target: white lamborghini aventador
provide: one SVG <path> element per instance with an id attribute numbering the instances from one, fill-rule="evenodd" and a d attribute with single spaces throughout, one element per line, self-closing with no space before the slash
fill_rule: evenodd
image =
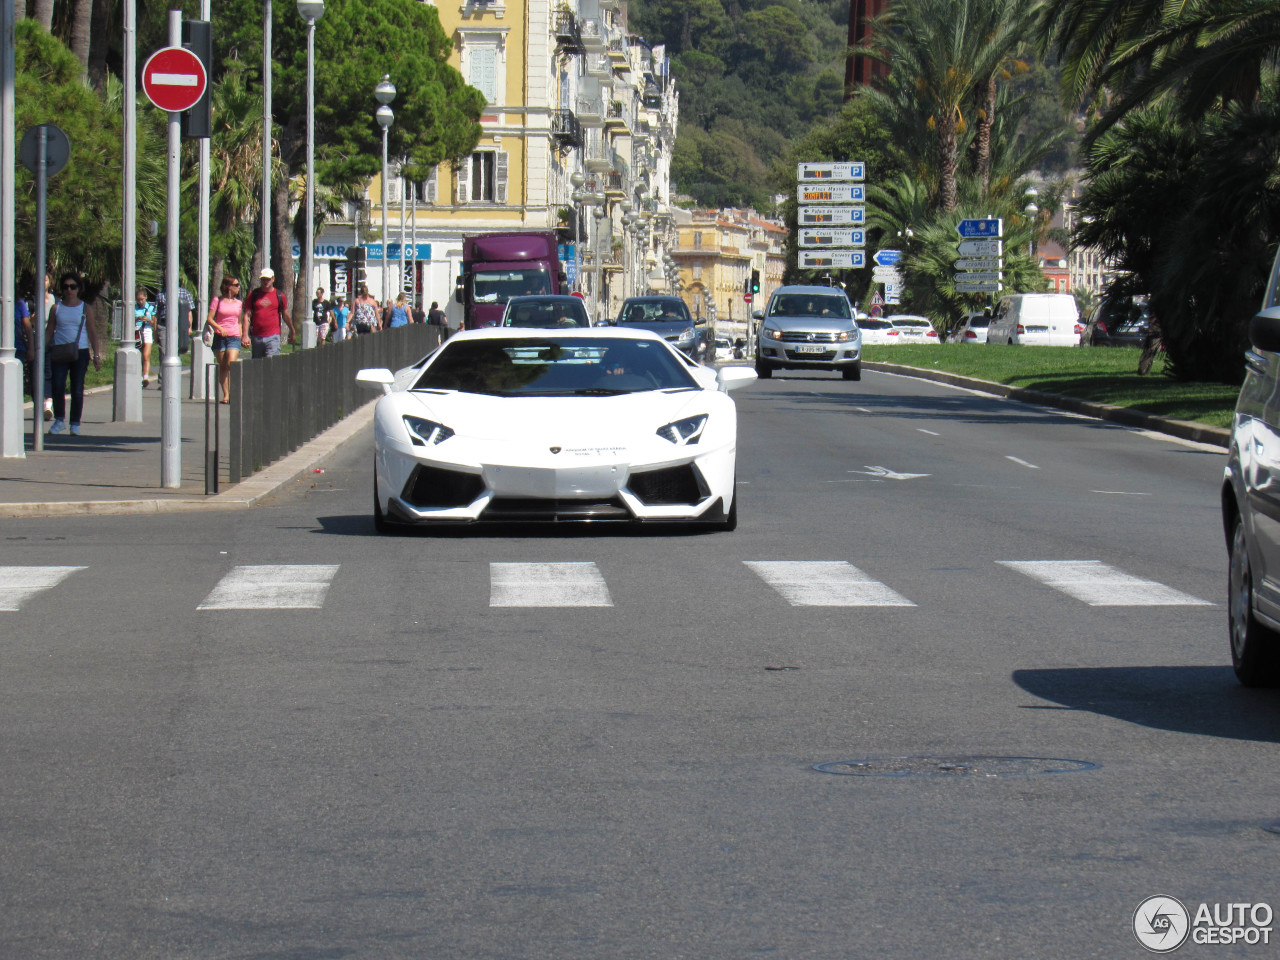
<path id="1" fill-rule="evenodd" d="M 357 380 L 385 392 L 375 410 L 374 520 L 380 532 L 398 524 L 595 520 L 707 522 L 728 530 L 736 527 L 736 408 L 726 391 L 756 379 L 752 368 L 729 366 L 717 371 L 694 363 L 651 332 L 606 327 L 564 331 L 494 328 L 457 334 L 421 362 L 394 374 L 386 369 L 361 370 Z"/>

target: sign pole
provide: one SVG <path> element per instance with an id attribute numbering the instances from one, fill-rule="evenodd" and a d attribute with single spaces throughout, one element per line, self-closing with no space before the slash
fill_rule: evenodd
<path id="1" fill-rule="evenodd" d="M 136 49 L 136 0 L 124 0 L 124 104 L 123 137 L 122 283 L 121 298 L 124 314 L 120 345 L 116 350 L 113 387 L 113 422 L 142 422 L 141 353 L 134 343 L 134 317 L 130 312 L 135 303 L 136 269 L 136 91 L 137 84 Z"/>
<path id="2" fill-rule="evenodd" d="M 0 458 L 25 458 L 23 390 L 23 364 L 15 357 L 15 193 L 13 172 L 16 166 L 15 87 L 15 4 L 0 2 L 0 169 L 6 174 L 0 177 Z M 32 421 L 38 424 L 42 410 L 35 408 Z"/>
<path id="3" fill-rule="evenodd" d="M 182 312 L 179 297 L 180 169 L 181 119 L 179 111 L 169 111 L 168 120 L 166 273 L 165 277 L 166 307 L 164 353 L 161 370 L 162 402 L 162 450 L 161 481 L 162 487 L 174 489 L 181 487 L 181 408 L 180 391 L 181 363 L 179 357 L 179 316 Z M 171 47 L 180 47 L 182 10 L 169 10 L 169 42 Z"/>
<path id="4" fill-rule="evenodd" d="M 44 450 L 43 409 L 45 379 L 47 310 L 45 292 L 46 257 L 47 147 L 47 130 L 41 124 L 36 130 L 37 155 L 36 174 L 36 228 L 35 274 L 32 305 L 30 310 L 33 341 L 31 355 L 31 373 L 33 404 L 32 428 L 33 432 L 32 450 L 39 452 Z"/>
<path id="5" fill-rule="evenodd" d="M 200 313 L 206 314 L 211 303 L 209 286 L 210 248 L 210 191 L 211 187 L 210 154 L 210 139 L 202 136 L 199 140 L 199 203 L 198 212 L 199 248 L 198 252 L 199 264 L 197 303 L 197 314 L 194 318 L 198 329 L 202 331 L 205 318 Z M 202 336 L 192 335 L 192 368 L 190 391 L 191 399 L 206 399 L 206 368 L 214 359 L 211 347 L 205 347 Z M 202 0 L 200 18 L 205 21 L 211 20 L 211 0 Z"/>

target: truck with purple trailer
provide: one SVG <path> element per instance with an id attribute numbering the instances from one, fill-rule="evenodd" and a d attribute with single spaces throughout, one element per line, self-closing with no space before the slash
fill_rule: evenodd
<path id="1" fill-rule="evenodd" d="M 482 234 L 464 237 L 462 272 L 457 280 L 455 298 L 464 308 L 463 329 L 474 329 L 500 325 L 507 301 L 513 296 L 568 293 L 566 277 L 559 259 L 556 233 L 531 231 Z"/>

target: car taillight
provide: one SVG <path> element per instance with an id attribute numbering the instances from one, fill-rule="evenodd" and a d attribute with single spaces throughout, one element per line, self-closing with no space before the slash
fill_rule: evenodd
<path id="1" fill-rule="evenodd" d="M 1080 324 L 1076 323 L 1074 327 L 1074 331 L 1076 335 L 1082 335 L 1084 331 L 1084 327 Z"/>
<path id="2" fill-rule="evenodd" d="M 1019 335 L 1025 334 L 1025 328 L 1023 324 L 1018 324 L 1015 332 Z"/>
<path id="3" fill-rule="evenodd" d="M 931 329 L 926 333 L 926 337 L 938 338 L 938 334 L 936 331 Z"/>
<path id="4" fill-rule="evenodd" d="M 895 336 L 899 335 L 899 331 L 895 329 L 895 330 L 886 331 L 888 336 Z"/>
<path id="5" fill-rule="evenodd" d="M 976 333 L 971 330 L 965 330 L 965 339 L 976 339 Z"/>

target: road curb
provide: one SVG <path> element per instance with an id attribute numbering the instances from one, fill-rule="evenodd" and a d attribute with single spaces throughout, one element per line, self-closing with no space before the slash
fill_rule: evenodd
<path id="1" fill-rule="evenodd" d="M 217 494 L 198 498 L 184 497 L 161 497 L 130 500 L 0 503 L 0 519 L 79 516 L 109 516 L 212 511 L 251 508 L 321 462 L 371 424 L 376 400 L 372 400 L 294 452 L 248 478 Z"/>
<path id="2" fill-rule="evenodd" d="M 1076 399 L 945 372 L 882 362 L 863 361 L 866 369 L 943 383 L 1010 399 L 1059 409 L 1129 426 L 1164 433 L 1181 439 L 1229 448 L 1231 431 L 1187 421 L 1165 418 L 1127 408 Z"/>

